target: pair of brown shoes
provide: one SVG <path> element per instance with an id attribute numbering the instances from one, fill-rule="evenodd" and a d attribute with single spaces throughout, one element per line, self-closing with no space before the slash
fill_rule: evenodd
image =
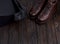
<path id="1" fill-rule="evenodd" d="M 29 14 L 31 19 L 35 20 L 36 22 L 40 24 L 43 23 L 44 23 L 50 19 L 54 14 L 56 10 L 57 0 L 42 0 L 39 4 L 38 2 L 39 5 L 35 7 L 33 6 L 30 11 Z"/>

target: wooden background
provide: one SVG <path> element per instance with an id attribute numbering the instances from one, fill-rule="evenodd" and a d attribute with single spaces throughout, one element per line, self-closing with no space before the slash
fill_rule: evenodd
<path id="1" fill-rule="evenodd" d="M 39 25 L 32 21 L 28 19 L 27 19 L 20 21 L 10 24 L 7 25 L 3 27 L 0 27 L 0 44 L 60 44 L 60 4 L 59 6 L 60 3 L 58 3 L 57 10 L 56 14 L 55 14 L 51 20 L 44 24 L 40 25 Z M 60 2 L 60 1 L 59 0 L 59 2 Z"/>

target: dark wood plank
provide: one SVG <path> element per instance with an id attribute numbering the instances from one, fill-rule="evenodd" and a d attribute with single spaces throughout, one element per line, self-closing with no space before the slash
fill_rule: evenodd
<path id="1" fill-rule="evenodd" d="M 22 40 L 24 41 L 19 42 L 22 44 L 37 44 L 37 38 L 36 27 L 34 26 L 36 26 L 34 22 L 33 22 L 28 19 L 25 20 L 19 23 L 21 24 L 18 26 L 20 26 L 19 30 L 21 31 L 18 31 L 22 34 L 19 35 L 21 36 L 20 40 L 24 39 Z M 21 43 L 21 42 L 22 42 L 23 43 Z M 21 39 L 21 38 L 22 38 L 22 39 Z"/>
<path id="2" fill-rule="evenodd" d="M 42 24 L 44 25 L 37 25 L 38 37 L 38 44 L 47 44 L 48 41 L 47 40 L 46 28 L 46 24 Z"/>
<path id="3" fill-rule="evenodd" d="M 52 19 L 51 18 L 49 22 L 48 20 L 47 27 L 47 33 L 48 39 L 47 37 L 48 41 L 48 44 L 56 44 L 56 33 L 55 29 L 54 25 L 55 27 L 53 20 L 54 22 L 54 16 Z"/>
<path id="4" fill-rule="evenodd" d="M 19 44 L 27 44 L 27 35 L 26 28 L 27 28 L 25 23 L 27 22 L 24 20 L 18 22 L 19 24 L 19 35 L 18 33 L 19 37 Z"/>
<path id="5" fill-rule="evenodd" d="M 38 39 L 37 34 L 36 23 L 35 22 L 28 19 L 26 21 L 27 30 L 26 28 L 27 32 L 27 36 L 28 42 L 27 40 L 28 44 L 37 44 L 37 37 Z"/>
<path id="6" fill-rule="evenodd" d="M 5 27 L 0 27 L 0 44 L 8 44 L 8 32 L 9 26 L 3 26 Z"/>
<path id="7" fill-rule="evenodd" d="M 60 33 L 59 35 L 60 31 L 60 16 L 56 16 L 56 18 L 54 20 L 55 24 L 54 22 L 56 33 L 56 39 L 57 37 L 56 41 L 57 39 L 57 44 L 60 44 Z"/>
<path id="8" fill-rule="evenodd" d="M 8 39 L 8 44 L 18 44 L 18 28 L 16 23 L 12 23 L 14 24 L 10 24 L 9 27 L 9 34 L 8 32 L 9 39 L 8 37 L 9 41 Z"/>

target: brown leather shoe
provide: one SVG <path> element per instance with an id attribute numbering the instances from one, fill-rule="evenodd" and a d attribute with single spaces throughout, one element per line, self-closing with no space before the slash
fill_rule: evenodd
<path id="1" fill-rule="evenodd" d="M 45 2 L 47 1 L 45 0 L 41 0 L 36 4 L 38 5 L 33 6 L 30 11 L 29 13 L 31 17 L 29 18 L 34 19 L 35 19 L 36 16 L 37 18 L 37 14 L 41 11 L 43 7 Z"/>
<path id="2" fill-rule="evenodd" d="M 40 24 L 43 23 L 44 23 L 50 19 L 54 14 L 56 10 L 56 6 L 57 2 L 56 0 L 48 0 L 47 4 L 46 5 L 42 11 L 39 15 L 37 19 L 36 18 L 36 22 Z"/>

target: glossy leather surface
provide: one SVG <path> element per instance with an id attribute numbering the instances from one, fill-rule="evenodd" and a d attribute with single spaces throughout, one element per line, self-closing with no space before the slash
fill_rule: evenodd
<path id="1" fill-rule="evenodd" d="M 34 16 L 34 17 L 31 17 L 31 19 L 35 20 L 37 23 L 44 23 L 49 20 L 54 14 L 56 10 L 57 0 L 47 0 L 47 1 L 45 0 L 46 1 L 45 4 L 43 6 L 39 5 L 39 7 L 36 8 L 43 7 L 42 11 L 41 9 L 37 9 L 37 10 L 35 10 L 33 9 L 34 7 L 32 8 L 32 11 L 30 12 L 31 14 L 30 15 Z M 33 12 L 33 10 L 35 11 Z M 41 13 L 40 10 L 41 10 Z M 37 12 L 37 11 L 39 11 Z M 34 13 L 34 14 L 33 13 Z M 35 16 L 36 15 L 36 16 Z M 35 18 L 34 18 L 35 17 Z"/>
<path id="2" fill-rule="evenodd" d="M 42 11 L 39 15 L 37 19 L 38 20 L 37 23 L 38 21 L 43 22 L 48 21 L 54 14 L 56 10 L 56 6 L 57 2 L 56 1 L 52 2 L 54 1 L 48 1 L 46 5 Z"/>

